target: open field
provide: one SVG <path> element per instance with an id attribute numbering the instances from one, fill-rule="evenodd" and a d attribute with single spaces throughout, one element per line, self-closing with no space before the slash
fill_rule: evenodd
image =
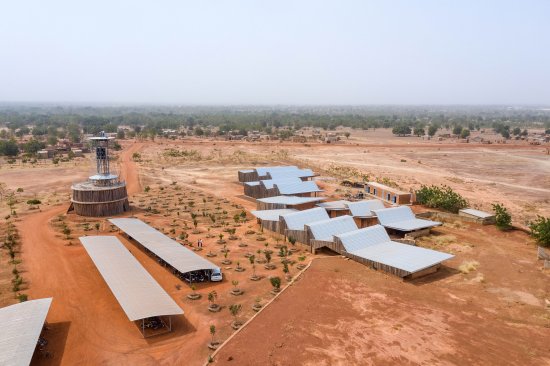
<path id="1" fill-rule="evenodd" d="M 321 172 L 320 183 L 330 196 L 338 197 L 346 191 L 333 180 L 330 164 L 355 167 L 375 178 L 388 178 L 405 190 L 423 184 L 446 183 L 486 210 L 492 202 L 502 202 L 510 208 L 518 225 L 538 213 L 550 216 L 550 161 L 543 148 L 524 145 L 470 145 L 415 141 L 412 145 L 396 138 L 383 145 L 352 137 L 349 143 L 340 145 L 187 141 L 126 142 L 119 158 L 121 175 L 127 179 L 133 214 L 175 238 L 184 231 L 192 244 L 200 237 L 206 242 L 201 256 L 213 251 L 218 255 L 211 260 L 218 264 L 223 258 L 216 236 L 223 233 L 232 263 L 224 271 L 226 278 L 222 284 L 207 283 L 197 286 L 202 299 L 194 302 L 185 297 L 192 290 L 132 243 L 112 230 L 105 220 L 65 216 L 71 182 L 86 177 L 90 169 L 85 158 L 69 178 L 58 178 L 70 167 L 14 168 L 0 179 L 13 189 L 28 181 L 40 182 L 34 187 L 24 188 L 47 203 L 38 210 L 28 210 L 23 202 L 18 205 L 19 217 L 14 220 L 22 237 L 21 270 L 26 281 L 24 291 L 31 299 L 53 295 L 54 299 L 48 318 L 51 328 L 48 337 L 53 359 L 34 359 L 36 364 L 116 364 L 173 364 L 202 365 L 208 358 L 209 325 L 217 325 L 216 339 L 224 341 L 233 333 L 228 306 L 234 302 L 244 305 L 239 318 L 247 321 L 254 313 L 250 307 L 258 296 L 262 304 L 272 298 L 269 280 L 250 282 L 251 267 L 243 254 L 263 249 L 266 241 L 274 251 L 274 263 L 278 263 L 275 238 L 267 232 L 261 234 L 254 220 L 235 227 L 239 240 L 228 240 L 222 221 L 233 227 L 233 214 L 256 207 L 254 203 L 242 197 L 242 186 L 236 182 L 237 169 L 276 163 L 301 163 Z M 419 245 L 451 252 L 457 256 L 437 275 L 409 284 L 338 257 L 314 260 L 303 276 L 222 349 L 215 362 L 241 365 L 270 364 L 352 364 L 368 358 L 372 363 L 417 364 L 480 364 L 549 364 L 550 349 L 544 340 L 550 337 L 550 289 L 548 272 L 542 271 L 531 239 L 521 231 L 502 233 L 493 228 L 451 222 L 423 241 Z M 183 309 L 186 315 L 177 318 L 172 333 L 144 340 L 127 318 L 76 237 L 96 234 L 94 223 L 100 223 L 99 234 L 118 235 L 122 242 Z M 216 314 L 208 312 L 206 294 L 213 289 L 217 290 L 223 310 Z M 477 268 L 466 275 L 457 270 L 464 262 L 478 262 Z M 258 274 L 283 276 L 281 264 L 272 272 L 257 264 Z M 238 298 L 229 294 L 234 279 L 246 293 Z M 60 232 L 60 219 L 71 228 L 70 240 Z M 197 212 L 199 234 L 194 234 L 190 212 Z M 200 213 L 203 209 L 219 216 L 215 224 Z M 234 271 L 237 259 L 247 271 L 240 273 Z M 48 197 L 54 186 L 60 202 Z M 140 152 L 142 161 L 133 162 L 132 153 Z M 25 175 L 23 182 L 16 172 L 20 169 Z M 315 257 L 307 253 L 305 263 Z M 296 262 L 301 253 L 290 256 Z M 268 240 L 257 241 L 259 235 Z"/>

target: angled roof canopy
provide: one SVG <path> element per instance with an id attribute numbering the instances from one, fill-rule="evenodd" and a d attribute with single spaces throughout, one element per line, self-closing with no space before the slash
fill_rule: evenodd
<path id="1" fill-rule="evenodd" d="M 290 183 L 298 184 L 302 182 L 303 181 L 299 178 L 295 177 L 285 177 L 281 178 L 271 179 L 265 180 L 261 180 L 259 185 L 263 185 L 266 189 L 270 189 L 274 187 L 274 184 L 286 184 L 284 183 L 292 184 Z"/>
<path id="2" fill-rule="evenodd" d="M 293 209 L 276 209 L 272 210 L 255 210 L 251 211 L 252 215 L 263 221 L 279 221 L 281 215 L 290 214 L 288 213 L 298 212 L 297 210 Z"/>
<path id="3" fill-rule="evenodd" d="M 322 192 L 322 190 L 317 186 L 316 182 L 312 181 L 301 181 L 296 183 L 288 182 L 275 183 L 275 187 L 279 190 L 280 195 L 288 195 L 305 193 Z"/>
<path id="4" fill-rule="evenodd" d="M 339 200 L 335 201 L 330 201 L 317 204 L 317 206 L 322 207 L 328 210 L 347 210 L 348 208 L 348 204 L 352 202 L 350 202 L 346 200 Z"/>
<path id="5" fill-rule="evenodd" d="M 482 219 L 489 218 L 495 216 L 493 213 L 490 213 L 474 209 L 468 208 L 464 209 L 459 210 L 459 212 L 460 212 L 474 216 Z"/>
<path id="6" fill-rule="evenodd" d="M 417 219 L 409 206 L 400 206 L 396 207 L 383 209 L 373 211 L 376 215 L 381 225 L 387 228 L 408 232 L 442 225 L 443 223 L 429 220 Z"/>
<path id="7" fill-rule="evenodd" d="M 218 269 L 217 265 L 209 261 L 192 251 L 186 248 L 177 242 L 138 219 L 132 218 L 120 218 L 116 219 L 109 219 L 110 222 L 115 225 L 146 248 L 162 259 L 178 271 L 182 273 L 198 270 L 213 269 Z"/>
<path id="8" fill-rule="evenodd" d="M 446 253 L 391 241 L 384 228 L 380 224 L 370 227 L 342 234 L 335 235 L 343 244 L 347 252 L 374 262 L 397 268 L 409 274 L 414 273 L 433 266 L 445 260 L 453 258 L 453 255 Z"/>
<path id="9" fill-rule="evenodd" d="M 315 202 L 321 201 L 325 199 L 324 197 L 309 197 L 287 196 L 275 196 L 273 197 L 269 197 L 257 199 L 257 201 L 265 203 L 281 204 L 292 205 L 298 205 L 306 203 Z"/>
<path id="10" fill-rule="evenodd" d="M 32 300 L 9 306 L 0 309 L 0 322 L 1 326 L 0 335 L 0 365 L 21 366 L 28 366 L 30 363 L 35 350 L 48 312 L 53 298 L 43 298 L 45 299 Z"/>
<path id="11" fill-rule="evenodd" d="M 382 201 L 374 199 L 372 200 L 366 200 L 354 202 L 350 202 L 346 205 L 349 209 L 352 216 L 357 217 L 370 217 L 375 216 L 374 210 L 384 209 L 385 207 Z"/>
<path id="12" fill-rule="evenodd" d="M 155 316 L 183 314 L 183 311 L 115 236 L 89 236 L 80 238 L 81 242 L 112 292 L 128 317 L 132 321 L 143 319 Z"/>
<path id="13" fill-rule="evenodd" d="M 335 235 L 357 230 L 358 228 L 352 216 L 346 215 L 326 220 L 318 221 L 307 225 L 312 233 L 313 239 L 320 240 L 332 241 Z"/>
<path id="14" fill-rule="evenodd" d="M 269 176 L 273 179 L 282 179 L 294 177 L 301 178 L 307 178 L 312 177 L 315 175 L 311 169 L 299 169 L 295 169 L 281 170 L 277 170 L 268 172 Z"/>
<path id="15" fill-rule="evenodd" d="M 283 215 L 281 215 L 286 225 L 286 228 L 292 230 L 304 230 L 304 225 L 312 223 L 318 221 L 329 219 L 329 217 L 325 209 L 321 208 L 313 208 L 311 209 L 305 210 Z"/>

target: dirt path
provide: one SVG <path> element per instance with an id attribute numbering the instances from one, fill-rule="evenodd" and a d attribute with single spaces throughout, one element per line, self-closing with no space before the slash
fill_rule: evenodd
<path id="1" fill-rule="evenodd" d="M 142 190 L 137 164 L 133 161 L 132 156 L 135 153 L 140 151 L 146 144 L 141 142 L 132 143 L 128 148 L 123 150 L 120 156 L 121 164 L 121 178 L 125 179 L 127 187 L 127 191 L 129 195 L 131 195 L 139 192 Z"/>

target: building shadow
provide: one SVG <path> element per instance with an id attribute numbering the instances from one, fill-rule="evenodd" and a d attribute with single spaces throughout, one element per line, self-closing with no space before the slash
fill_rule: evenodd
<path id="1" fill-rule="evenodd" d="M 38 346 L 34 353 L 31 361 L 31 365 L 45 365 L 52 366 L 61 365 L 69 331 L 71 322 L 58 322 L 56 323 L 46 323 L 42 332 L 41 337 L 47 340 L 47 344 L 44 348 L 44 352 L 40 351 Z"/>
<path id="2" fill-rule="evenodd" d="M 427 275 L 416 279 L 410 280 L 406 280 L 406 282 L 412 284 L 416 286 L 422 286 L 428 284 L 446 279 L 456 275 L 460 273 L 457 269 L 442 265 L 438 271 L 432 274 Z"/>
<path id="3" fill-rule="evenodd" d="M 175 337 L 179 337 L 187 335 L 196 332 L 196 329 L 189 321 L 184 315 L 177 315 L 172 317 L 172 331 L 163 334 L 151 336 L 144 338 L 149 345 L 153 345 L 167 340 Z M 138 329 L 140 336 L 141 334 L 141 329 L 140 329 L 141 321 L 134 322 L 134 323 Z"/>

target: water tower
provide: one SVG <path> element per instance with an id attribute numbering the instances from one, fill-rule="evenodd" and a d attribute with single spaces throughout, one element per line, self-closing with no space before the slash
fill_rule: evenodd
<path id="1" fill-rule="evenodd" d="M 74 210 L 77 215 L 96 217 L 117 215 L 129 209 L 129 205 L 125 181 L 119 180 L 119 175 L 111 174 L 109 156 L 109 143 L 114 138 L 106 136 L 103 131 L 96 137 L 91 137 L 92 149 L 95 154 L 96 168 L 96 174 L 89 177 L 88 181 L 74 184 L 72 190 L 71 206 L 69 208 L 69 212 Z"/>

